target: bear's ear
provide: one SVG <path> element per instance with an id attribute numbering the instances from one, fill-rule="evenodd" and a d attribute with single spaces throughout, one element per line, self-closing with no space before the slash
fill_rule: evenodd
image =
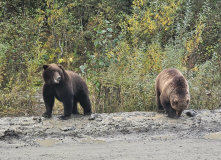
<path id="1" fill-rule="evenodd" d="M 65 70 L 63 66 L 59 64 L 58 63 L 59 68 L 60 68 L 64 71 Z"/>
<path id="2" fill-rule="evenodd" d="M 43 69 L 46 70 L 49 66 L 50 65 L 43 65 Z"/>
<path id="3" fill-rule="evenodd" d="M 189 104 L 190 99 L 188 97 L 187 100 L 187 104 Z"/>
<path id="4" fill-rule="evenodd" d="M 178 97 L 174 98 L 173 102 L 176 106 L 178 103 L 178 99 L 176 98 Z"/>

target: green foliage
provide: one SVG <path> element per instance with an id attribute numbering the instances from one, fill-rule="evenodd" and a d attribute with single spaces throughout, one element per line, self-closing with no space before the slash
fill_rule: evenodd
<path id="1" fill-rule="evenodd" d="M 144 111 L 155 110 L 155 102 L 154 83 L 156 75 L 163 69 L 171 67 L 178 68 L 186 77 L 190 85 L 191 99 L 191 108 L 198 109 L 206 108 L 211 109 L 220 107 L 220 83 L 221 77 L 220 54 L 221 48 L 220 30 L 221 5 L 215 0 L 188 1 L 178 0 L 162 0 L 158 1 L 140 0 L 123 0 L 119 1 L 111 0 L 65 0 L 61 1 L 43 0 L 31 1 L 13 0 L 0 1 L 0 101 L 0 114 L 35 114 L 34 108 L 37 104 L 39 91 L 43 82 L 41 75 L 43 63 L 60 63 L 66 68 L 82 74 L 89 86 L 94 112 L 111 112 L 140 110 Z"/>
<path id="2" fill-rule="evenodd" d="M 221 100 L 220 102 L 221 92 L 221 85 L 220 87 L 221 81 L 221 65 L 220 67 L 221 56 L 216 53 L 214 53 L 212 59 L 208 60 L 204 63 L 197 67 L 196 72 L 191 72 L 189 78 L 190 76 L 189 81 L 191 97 L 191 106 L 189 107 L 196 109 L 206 109 L 204 108 L 211 109 L 215 109 L 221 106 Z M 191 75 L 191 74 L 195 74 L 196 75 Z"/>

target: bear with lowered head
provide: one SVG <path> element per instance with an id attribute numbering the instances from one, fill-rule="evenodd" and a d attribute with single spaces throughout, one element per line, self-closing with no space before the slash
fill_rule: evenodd
<path id="1" fill-rule="evenodd" d="M 173 118 L 180 117 L 181 113 L 187 108 L 190 101 L 189 87 L 187 82 L 186 80 L 179 70 L 173 68 L 169 68 L 162 71 L 156 78 L 155 84 L 156 100 L 158 111 L 159 112 L 166 112 L 170 118 Z"/>
<path id="2" fill-rule="evenodd" d="M 77 105 L 78 101 L 80 103 L 83 108 L 84 112 L 84 115 L 90 115 L 91 113 L 91 105 L 89 97 L 89 93 L 88 88 L 84 80 L 77 74 L 71 71 L 67 70 L 64 69 L 63 66 L 55 64 L 50 64 L 46 65 L 43 65 L 43 76 L 44 82 L 42 91 L 43 93 L 43 99 L 45 104 L 46 110 L 46 111 L 43 115 L 43 117 L 47 118 L 51 118 L 55 98 L 62 102 L 64 107 L 64 113 L 62 116 L 58 117 L 63 120 L 69 119 L 72 113 L 74 114 L 78 114 Z"/>

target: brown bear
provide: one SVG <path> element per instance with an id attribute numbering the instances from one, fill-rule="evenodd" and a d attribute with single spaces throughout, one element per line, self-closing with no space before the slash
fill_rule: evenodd
<path id="1" fill-rule="evenodd" d="M 54 64 L 50 64 L 48 65 L 43 65 L 43 76 L 44 82 L 42 91 L 43 93 L 43 99 L 45 104 L 46 110 L 46 111 L 43 115 L 43 117 L 50 118 L 51 116 L 55 98 L 62 102 L 64 107 L 64 113 L 62 116 L 58 117 L 63 120 L 70 118 L 71 114 L 78 114 L 77 105 L 78 101 L 80 103 L 83 108 L 84 112 L 84 115 L 90 115 L 91 113 L 91 105 L 89 97 L 89 93 L 88 88 L 84 80 L 77 74 L 71 71 L 67 70 L 66 70 L 60 65 Z"/>
<path id="2" fill-rule="evenodd" d="M 183 75 L 177 69 L 171 68 L 163 70 L 156 78 L 155 87 L 156 96 L 156 100 L 158 111 L 158 112 L 162 112 L 166 111 L 166 112 L 170 118 L 180 117 L 181 114 L 183 110 L 187 109 L 190 100 L 189 87 L 187 82 Z"/>

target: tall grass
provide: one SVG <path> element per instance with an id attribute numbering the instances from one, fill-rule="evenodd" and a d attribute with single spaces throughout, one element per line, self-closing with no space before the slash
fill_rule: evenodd
<path id="1" fill-rule="evenodd" d="M 211 60 L 209 60 L 202 64 L 198 66 L 198 68 L 196 72 L 191 72 L 188 78 L 189 82 L 191 97 L 191 99 L 190 108 L 197 109 L 215 109 L 221 107 L 221 70 L 220 55 L 214 54 Z"/>
<path id="2" fill-rule="evenodd" d="M 99 73 L 99 77 L 97 77 L 99 81 L 97 85 L 91 85 L 90 87 L 92 104 L 94 112 L 113 112 L 136 111 L 148 111 L 155 110 L 154 93 L 154 77 L 151 78 L 147 75 L 143 76 L 139 75 L 139 72 L 135 71 L 131 71 L 127 68 L 120 70 L 114 66 L 113 66 L 104 71 Z"/>

